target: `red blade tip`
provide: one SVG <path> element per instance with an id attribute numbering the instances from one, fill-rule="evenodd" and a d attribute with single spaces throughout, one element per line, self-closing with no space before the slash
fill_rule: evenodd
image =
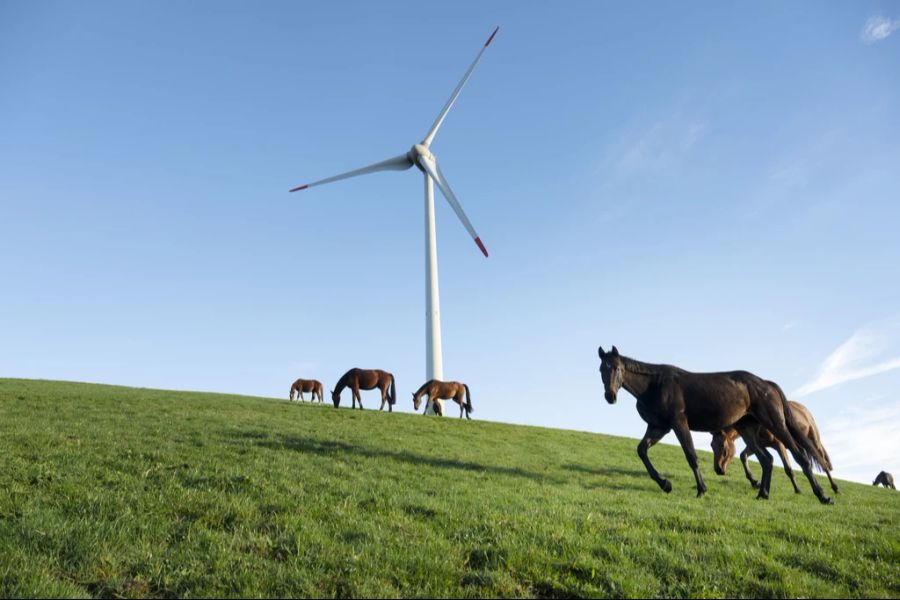
<path id="1" fill-rule="evenodd" d="M 294 192 L 303 190 L 308 188 L 310 186 L 307 184 L 300 186 L 289 190 L 289 192 Z"/>
<path id="2" fill-rule="evenodd" d="M 499 30 L 499 26 L 498 25 L 485 44 L 486 48 L 491 42 L 498 31 Z"/>
<path id="3" fill-rule="evenodd" d="M 488 257 L 488 253 L 484 245 L 480 239 L 481 238 L 476 236 L 475 241 L 478 246 L 483 253 L 485 257 Z"/>

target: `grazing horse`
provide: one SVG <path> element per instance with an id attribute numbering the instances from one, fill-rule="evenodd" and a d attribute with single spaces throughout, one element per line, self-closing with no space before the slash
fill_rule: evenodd
<path id="1" fill-rule="evenodd" d="M 636 450 L 652 479 L 667 493 L 672 489 L 671 483 L 661 477 L 649 460 L 648 450 L 670 431 L 674 430 L 695 477 L 698 497 L 703 495 L 707 489 L 700 472 L 690 430 L 714 432 L 736 424 L 740 430 L 742 418 L 750 417 L 772 432 L 789 450 L 803 469 L 818 499 L 823 503 L 831 503 L 812 473 L 812 464 L 824 462 L 817 449 L 799 434 L 794 418 L 781 389 L 746 371 L 711 373 L 693 373 L 674 366 L 645 363 L 623 356 L 614 345 L 610 353 L 598 348 L 601 364 L 600 371 L 607 403 L 616 403 L 618 389 L 623 388 L 637 399 L 636 409 L 648 427 Z M 753 450 L 763 465 L 764 471 L 758 498 L 767 498 L 771 476 L 772 457 L 766 450 L 754 444 Z"/>
<path id="2" fill-rule="evenodd" d="M 881 471 L 877 476 L 875 480 L 872 485 L 874 486 L 881 485 L 887 488 L 896 489 L 895 487 L 893 478 L 891 474 L 885 471 Z"/>
<path id="3" fill-rule="evenodd" d="M 323 386 L 321 382 L 314 380 L 297 379 L 291 386 L 289 400 L 293 401 L 295 393 L 296 392 L 299 398 L 299 401 L 304 401 L 303 394 L 305 392 L 312 392 L 311 402 L 315 401 L 316 396 L 318 396 L 319 402 L 323 402 Z"/>
<path id="4" fill-rule="evenodd" d="M 786 473 L 790 479 L 796 493 L 801 493 L 792 469 L 786 449 L 769 431 L 762 428 L 756 423 L 749 423 L 739 432 L 737 428 L 730 427 L 713 434 L 712 446 L 714 453 L 714 465 L 717 474 L 724 475 L 735 454 L 735 441 L 738 436 L 754 436 L 757 447 L 773 447 L 780 457 Z M 799 402 L 789 401 L 789 405 L 801 434 L 817 447 L 825 461 L 822 465 L 833 491 L 838 494 L 838 487 L 830 473 L 832 466 L 827 452 L 822 444 L 817 426 L 809 410 Z M 745 474 L 754 489 L 758 489 L 760 483 L 755 480 L 749 468 L 748 457 L 751 453 L 750 445 L 740 455 Z"/>
<path id="5" fill-rule="evenodd" d="M 377 387 L 381 392 L 382 402 L 379 410 L 383 410 L 386 402 L 388 403 L 389 412 L 392 412 L 392 407 L 396 401 L 395 380 L 391 373 L 377 369 L 371 370 L 353 368 L 348 371 L 340 378 L 331 394 L 334 405 L 337 409 L 340 403 L 340 394 L 346 386 L 351 388 L 353 404 L 351 408 L 356 408 L 356 403 L 359 402 L 359 408 L 363 409 L 360 393 L 360 389 L 371 390 Z"/>
<path id="6" fill-rule="evenodd" d="M 466 384 L 453 381 L 447 382 L 431 379 L 424 384 L 413 394 L 414 410 L 418 410 L 423 396 L 427 395 L 429 399 L 433 404 L 436 413 L 442 417 L 442 410 L 440 402 L 433 402 L 437 399 L 451 399 L 457 403 L 460 407 L 460 418 L 462 418 L 464 412 L 467 419 L 471 419 L 470 414 L 474 410 L 471 402 L 469 389 Z M 463 395 L 465 395 L 465 403 L 463 400 Z"/>

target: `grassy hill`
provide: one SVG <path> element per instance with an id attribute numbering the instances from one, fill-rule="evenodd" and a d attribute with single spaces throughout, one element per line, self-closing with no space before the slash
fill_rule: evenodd
<path id="1" fill-rule="evenodd" d="M 679 447 L 661 446 L 650 451 L 654 463 L 676 488 L 665 496 L 646 474 L 635 452 L 636 440 L 577 432 L 345 409 L 256 398 L 58 382 L 0 379 L 0 595 L 9 596 L 365 596 L 369 597 L 516 596 L 768 597 L 801 596 L 900 596 L 900 494 L 844 481 L 835 506 L 820 506 L 804 480 L 804 494 L 795 495 L 780 469 L 774 474 L 770 501 L 758 501 L 738 469 L 723 478 L 714 475 L 709 452 L 701 457 L 710 492 L 697 500 L 692 476 Z"/>

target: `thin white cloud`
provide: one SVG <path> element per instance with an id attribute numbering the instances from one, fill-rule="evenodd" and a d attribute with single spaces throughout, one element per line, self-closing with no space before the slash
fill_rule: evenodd
<path id="1" fill-rule="evenodd" d="M 865 24 L 861 33 L 861 40 L 867 44 L 873 44 L 883 40 L 890 36 L 895 30 L 900 29 L 900 19 L 896 19 L 892 20 L 881 16 L 876 16 L 868 19 Z"/>
<path id="2" fill-rule="evenodd" d="M 648 172 L 670 172 L 678 168 L 688 154 L 706 135 L 707 127 L 705 122 L 693 119 L 684 119 L 680 115 L 658 121 L 642 131 L 630 134 L 630 140 L 620 145 L 618 151 L 619 157 L 616 164 L 616 170 L 621 175 L 631 175 Z"/>
<path id="3" fill-rule="evenodd" d="M 822 441 L 831 457 L 834 468 L 833 476 L 870 484 L 880 470 L 896 471 L 900 465 L 897 461 L 900 456 L 900 402 L 887 402 L 879 397 L 848 408 L 821 425 Z"/>
<path id="4" fill-rule="evenodd" d="M 888 332 L 863 329 L 856 332 L 825 359 L 816 376 L 793 393 L 794 397 L 801 397 L 850 381 L 868 377 L 900 368 L 900 356 L 877 360 L 874 363 L 870 361 L 886 349 L 888 341 Z"/>

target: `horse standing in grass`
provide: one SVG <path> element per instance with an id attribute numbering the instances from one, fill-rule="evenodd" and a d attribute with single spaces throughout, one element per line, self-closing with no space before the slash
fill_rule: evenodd
<path id="1" fill-rule="evenodd" d="M 764 429 L 757 422 L 746 426 L 739 432 L 734 426 L 713 434 L 712 446 L 714 453 L 714 465 L 717 474 L 724 475 L 735 454 L 735 441 L 738 436 L 754 436 L 756 445 L 774 448 L 780 457 L 786 473 L 790 479 L 796 493 L 801 493 L 792 469 L 786 449 L 769 431 Z M 830 473 L 832 469 L 830 458 L 821 441 L 818 429 L 810 411 L 798 402 L 790 401 L 788 402 L 800 431 L 819 451 L 825 462 L 821 465 L 827 476 L 833 491 L 838 494 L 838 487 Z M 754 489 L 759 489 L 759 483 L 753 476 L 749 468 L 748 457 L 751 453 L 749 445 L 740 455 L 745 474 Z"/>
<path id="2" fill-rule="evenodd" d="M 318 395 L 319 403 L 323 402 L 323 387 L 322 383 L 316 380 L 297 379 L 291 386 L 289 399 L 293 401 L 296 392 L 300 401 L 304 401 L 303 394 L 305 392 L 311 392 L 312 396 L 310 401 L 313 402 Z"/>
<path id="3" fill-rule="evenodd" d="M 800 434 L 794 417 L 781 389 L 746 371 L 711 373 L 693 373 L 674 366 L 644 363 L 621 355 L 614 345 L 608 354 L 600 347 L 598 351 L 601 362 L 600 371 L 607 403 L 615 404 L 619 388 L 624 388 L 637 399 L 637 412 L 648 425 L 645 435 L 638 445 L 637 452 L 649 474 L 666 493 L 672 491 L 671 483 L 661 477 L 649 460 L 648 450 L 670 431 L 674 430 L 695 477 L 698 497 L 703 495 L 707 489 L 700 472 L 690 430 L 712 432 L 734 425 L 740 429 L 754 420 L 770 431 L 794 456 L 803 469 L 817 498 L 823 503 L 831 503 L 812 473 L 812 464 L 825 462 L 818 449 Z M 768 498 L 772 467 L 772 458 L 769 452 L 748 440 L 764 468 L 758 498 Z"/>
<path id="4" fill-rule="evenodd" d="M 360 393 L 360 389 L 371 390 L 377 387 L 381 392 L 382 402 L 379 410 L 383 410 L 386 402 L 390 413 L 396 401 L 395 380 L 391 373 L 377 369 L 371 370 L 353 368 L 348 371 L 340 378 L 331 394 L 334 405 L 337 409 L 340 403 L 340 395 L 345 387 L 350 387 L 352 394 L 353 408 L 357 408 L 355 403 L 359 402 L 359 408 L 363 409 Z"/>
<path id="5" fill-rule="evenodd" d="M 470 413 L 474 411 L 471 401 L 469 388 L 466 384 L 453 381 L 447 382 L 431 379 L 424 384 L 413 394 L 414 410 L 418 410 L 420 406 L 422 397 L 427 395 L 430 402 L 432 402 L 436 413 L 442 417 L 442 410 L 441 403 L 434 401 L 438 399 L 454 400 L 460 407 L 460 419 L 465 411 L 466 419 L 470 419 Z M 465 394 L 465 401 L 462 400 Z"/>
<path id="6" fill-rule="evenodd" d="M 893 478 L 891 474 L 885 471 L 881 471 L 877 476 L 875 480 L 872 485 L 874 486 L 881 485 L 887 488 L 896 489 L 895 487 Z"/>

